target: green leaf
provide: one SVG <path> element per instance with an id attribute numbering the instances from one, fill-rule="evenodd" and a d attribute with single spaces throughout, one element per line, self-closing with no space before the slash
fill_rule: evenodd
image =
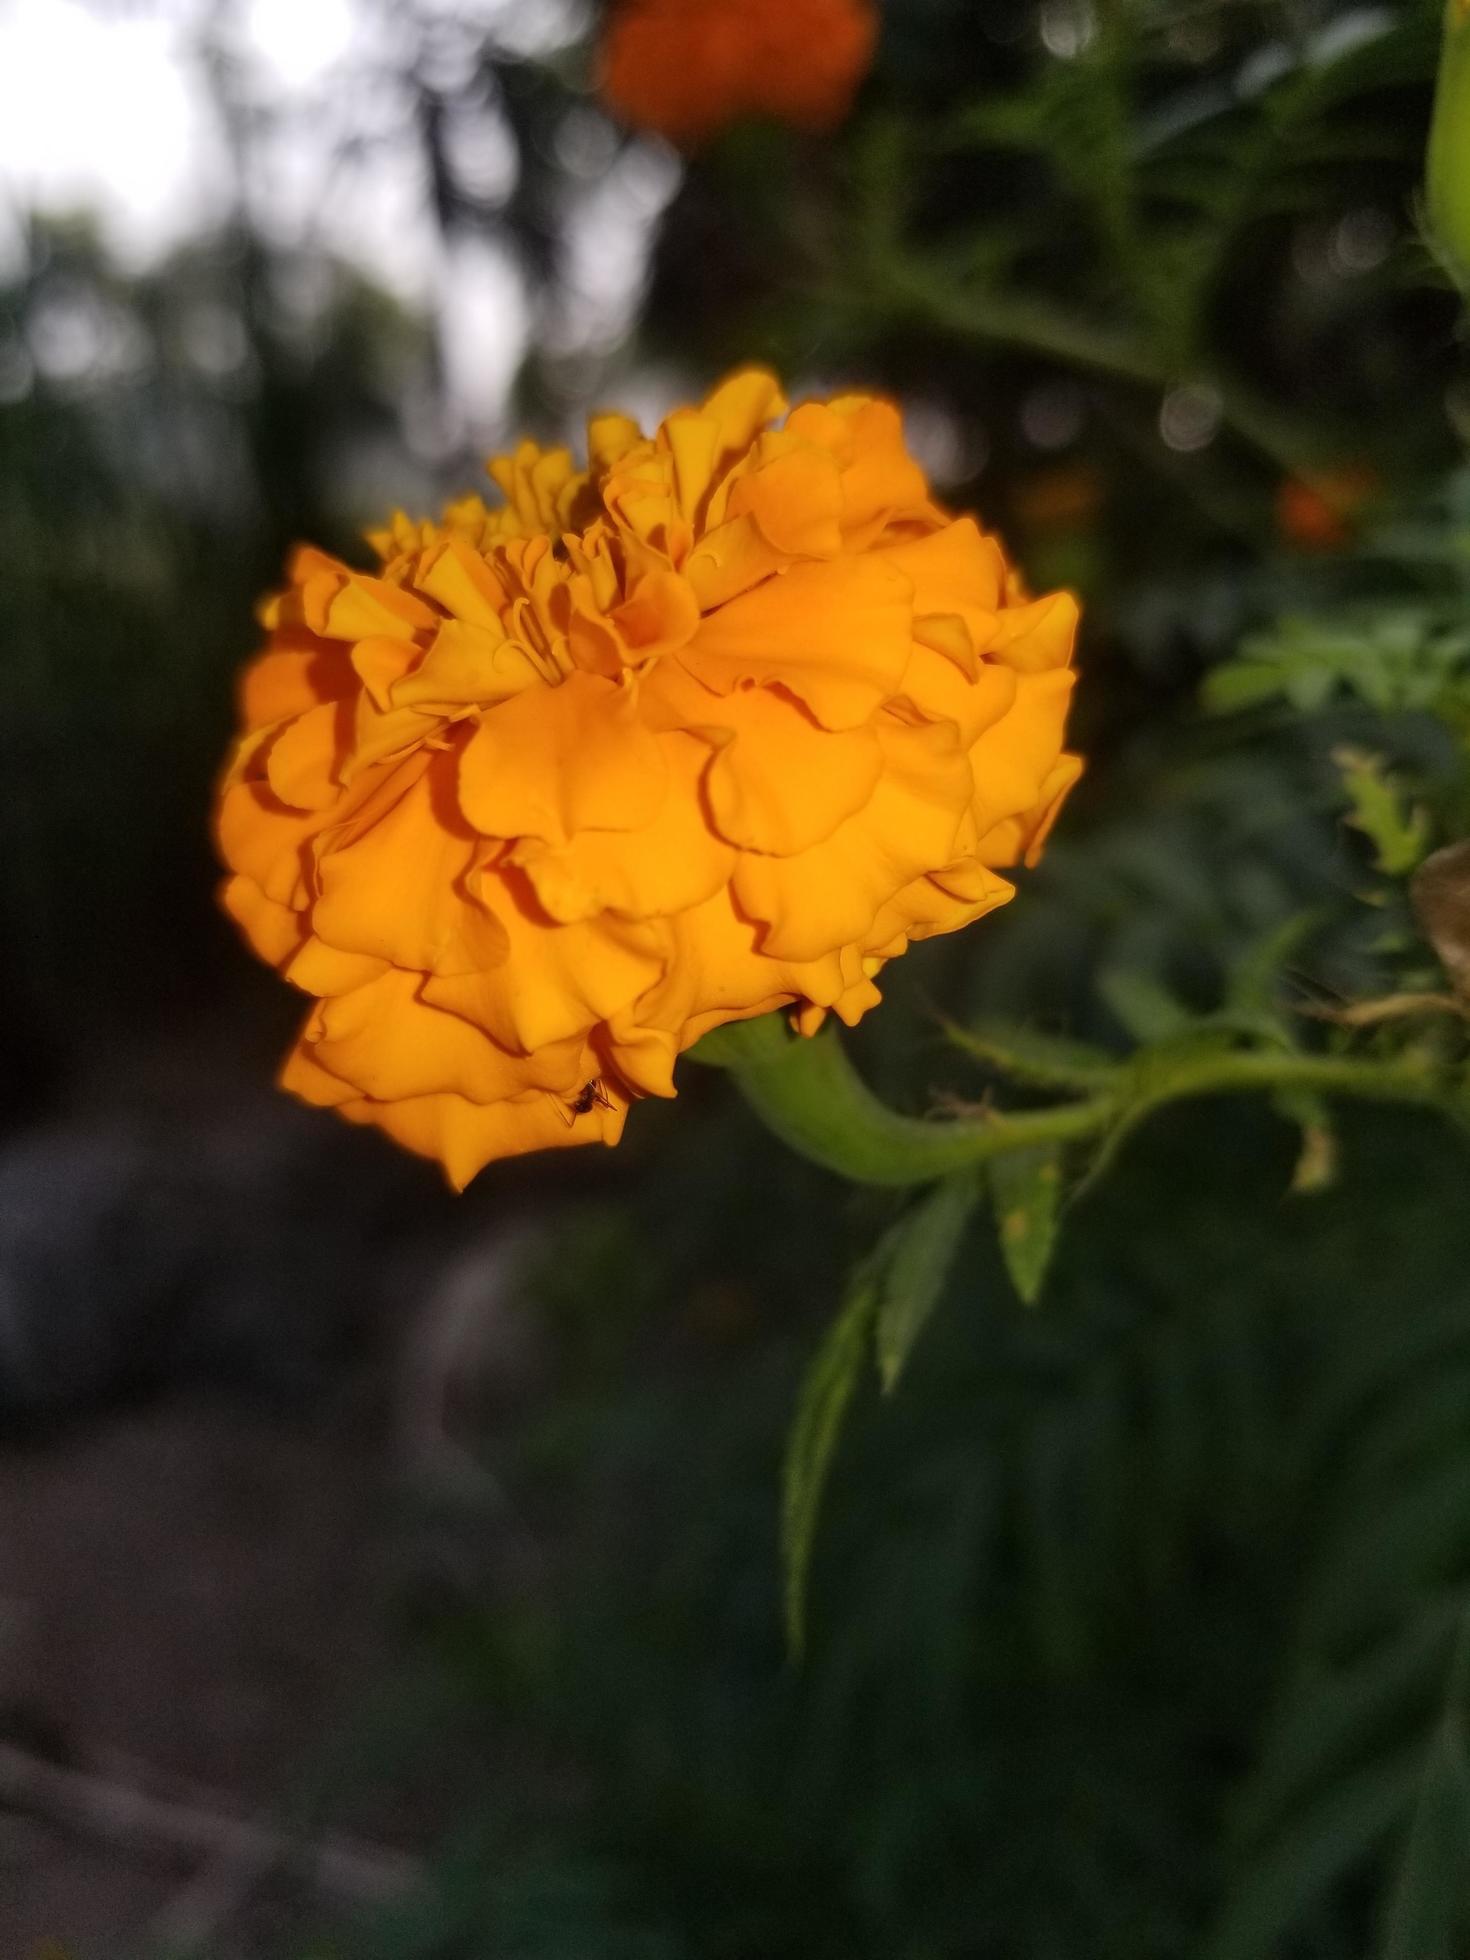
<path id="1" fill-rule="evenodd" d="M 980 1177 L 974 1172 L 954 1174 L 912 1208 L 887 1236 L 876 1257 L 881 1263 L 876 1335 L 877 1362 L 884 1392 L 891 1392 L 897 1384 L 911 1352 L 941 1296 L 978 1195 Z"/>
<path id="2" fill-rule="evenodd" d="M 1192 1019 L 1187 1009 L 1154 979 L 1140 972 L 1121 968 L 1111 968 L 1099 975 L 1098 990 L 1105 1003 L 1127 1032 L 1139 1042 L 1150 1043 L 1161 1041 L 1185 1031 Z"/>
<path id="3" fill-rule="evenodd" d="M 1412 1764 L 1399 1756 L 1343 1776 L 1301 1822 L 1282 1832 L 1263 1856 L 1229 1892 L 1218 1921 L 1204 1945 L 1201 1960 L 1278 1960 L 1293 1929 L 1300 1925 L 1305 1914 L 1377 1850 L 1402 1815 L 1412 1784 Z"/>
<path id="4" fill-rule="evenodd" d="M 1411 806 L 1402 788 L 1386 770 L 1380 757 L 1347 747 L 1337 749 L 1332 757 L 1342 774 L 1343 785 L 1351 806 L 1350 822 L 1367 835 L 1375 847 L 1377 869 L 1389 876 L 1400 876 L 1413 870 L 1425 856 L 1430 839 L 1430 822 L 1423 808 Z"/>
<path id="5" fill-rule="evenodd" d="M 1267 1017 L 1275 1007 L 1282 978 L 1290 963 L 1327 921 L 1326 907 L 1318 907 L 1288 917 L 1249 944 L 1233 965 L 1227 987 L 1226 1002 L 1230 1013 L 1244 1017 Z"/>
<path id="6" fill-rule="evenodd" d="M 1040 1295 L 1056 1240 L 1062 1188 L 1063 1152 L 1059 1145 L 1044 1145 L 1000 1155 L 990 1163 L 989 1175 L 1002 1254 L 1016 1291 L 1024 1303 L 1032 1306 Z"/>
<path id="7" fill-rule="evenodd" d="M 1279 663 L 1262 660 L 1239 659 L 1216 668 L 1206 677 L 1201 694 L 1207 711 L 1224 714 L 1238 712 L 1280 698 L 1284 691 L 1285 681 L 1284 669 Z"/>
<path id="8" fill-rule="evenodd" d="M 1337 1136 L 1330 1109 L 1323 1097 L 1300 1091 L 1281 1091 L 1271 1101 L 1281 1117 L 1299 1127 L 1300 1149 L 1289 1187 L 1294 1195 L 1315 1194 L 1331 1187 L 1336 1180 L 1338 1165 Z"/>
<path id="9" fill-rule="evenodd" d="M 1470 1923 L 1470 1758 L 1466 1750 L 1465 1703 L 1470 1660 L 1470 1615 L 1462 1616 L 1450 1669 L 1444 1709 L 1429 1747 L 1404 1854 L 1392 1889 L 1383 1944 L 1383 1960 L 1454 1960 L 1465 1951 L 1463 1936 Z"/>
<path id="10" fill-rule="evenodd" d="M 855 1271 L 845 1303 L 829 1327 L 806 1374 L 788 1438 L 784 1469 L 782 1542 L 785 1583 L 785 1620 L 788 1645 L 793 1658 L 800 1658 L 804 1645 L 809 1574 L 822 1500 L 845 1415 L 867 1359 L 880 1298 L 879 1279 L 872 1260 L 867 1260 Z"/>

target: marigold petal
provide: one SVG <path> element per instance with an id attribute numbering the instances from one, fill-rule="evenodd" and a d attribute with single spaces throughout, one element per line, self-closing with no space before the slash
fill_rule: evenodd
<path id="1" fill-rule="evenodd" d="M 275 642 L 242 671 L 238 701 L 242 727 L 252 729 L 302 714 L 325 699 L 335 699 L 350 689 L 354 677 L 341 661 L 340 650 L 304 633 L 276 636 Z"/>
<path id="2" fill-rule="evenodd" d="M 767 448 L 748 474 L 741 475 L 731 486 L 727 507 L 730 517 L 750 516 L 765 539 L 778 553 L 789 557 L 836 558 L 844 548 L 840 521 L 843 505 L 842 481 L 832 456 L 819 448 L 775 436 L 762 439 Z"/>
<path id="3" fill-rule="evenodd" d="M 821 843 L 795 857 L 781 858 L 745 854 L 738 861 L 733 886 L 740 904 L 765 927 L 761 948 L 778 959 L 811 960 L 828 947 L 860 942 L 869 931 L 880 908 L 916 876 L 949 862 L 971 787 L 969 765 L 953 728 L 938 722 L 907 729 L 896 725 L 882 732 L 887 766 L 866 806 Z"/>
<path id="4" fill-rule="evenodd" d="M 394 1101 L 449 1092 L 477 1103 L 496 1102 L 533 1088 L 573 1093 L 580 1084 L 584 1045 L 580 1037 L 558 1044 L 545 1044 L 530 1056 L 514 1055 L 459 1015 L 438 1009 L 420 998 L 421 976 L 391 966 L 368 983 L 349 992 L 323 999 L 308 1023 L 307 1038 L 313 1061 L 374 1100 Z"/>
<path id="5" fill-rule="evenodd" d="M 467 706 L 489 706 L 542 683 L 543 675 L 525 647 L 506 638 L 503 629 L 494 631 L 468 621 L 446 620 L 415 665 L 392 683 L 387 702 L 378 705 L 452 717 Z"/>
<path id="6" fill-rule="evenodd" d="M 688 555 L 680 570 L 703 612 L 708 613 L 748 590 L 787 567 L 788 558 L 766 539 L 754 517 L 748 514 L 727 520 L 708 531 Z"/>
<path id="7" fill-rule="evenodd" d="M 673 1066 L 680 1051 L 676 1035 L 666 1029 L 638 1025 L 631 1013 L 625 1012 L 612 1018 L 600 1036 L 598 1046 L 606 1058 L 606 1066 L 638 1093 L 667 1099 L 674 1096 Z"/>
<path id="8" fill-rule="evenodd" d="M 574 672 L 556 689 L 516 696 L 488 712 L 460 758 L 459 799 L 468 821 L 485 836 L 509 839 L 531 836 L 559 844 L 584 829 L 629 830 L 644 828 L 657 814 L 667 789 L 667 767 L 656 737 L 638 720 L 636 687 Z"/>
<path id="9" fill-rule="evenodd" d="M 907 703 L 925 720 L 952 722 L 960 732 L 962 745 L 969 748 L 984 730 L 999 722 L 1014 705 L 1018 686 L 1018 675 L 1008 666 L 987 663 L 979 665 L 974 682 L 967 682 L 955 662 L 922 642 L 915 641 L 906 673 L 901 703 Z"/>
<path id="10" fill-rule="evenodd" d="M 614 1145 L 621 1136 L 628 1104 L 609 1087 L 606 1103 L 598 1102 L 585 1112 L 574 1111 L 563 1099 L 541 1091 L 480 1106 L 458 1095 L 444 1094 L 383 1103 L 357 1097 L 338 1104 L 338 1113 L 353 1122 L 376 1125 L 409 1150 L 441 1163 L 452 1187 L 461 1191 L 487 1163 L 503 1157 L 548 1148 L 563 1148 L 595 1143 Z"/>
<path id="11" fill-rule="evenodd" d="M 774 687 L 754 687 L 725 697 L 711 717 L 717 733 L 729 735 L 713 752 L 705 781 L 710 811 L 717 832 L 730 843 L 744 849 L 787 856 L 816 845 L 869 800 L 883 767 L 883 753 L 874 727 L 866 725 L 838 732 L 824 729 L 795 698 Z"/>
<path id="12" fill-rule="evenodd" d="M 377 637 L 411 639 L 416 632 L 433 628 L 438 618 L 433 610 L 412 594 L 381 579 L 353 573 L 336 582 L 313 581 L 305 590 L 317 596 L 307 604 L 308 624 L 325 638 L 348 641 Z"/>
<path id="13" fill-rule="evenodd" d="M 847 984 L 837 950 L 828 947 L 809 962 L 773 957 L 758 947 L 762 928 L 741 910 L 730 887 L 723 887 L 701 904 L 668 921 L 670 952 L 663 977 L 638 997 L 635 1011 L 639 1025 L 675 1031 L 683 1050 L 709 1027 L 731 1019 L 742 1019 L 804 997 L 830 1004 L 838 998 Z"/>
<path id="14" fill-rule="evenodd" d="M 981 735 L 969 751 L 975 784 L 975 815 L 981 830 L 1034 807 L 1060 751 L 1063 729 L 1075 676 L 1066 669 L 1020 674 L 1013 708 Z"/>
<path id="15" fill-rule="evenodd" d="M 827 729 L 856 728 L 901 687 L 910 649 L 911 584 L 902 573 L 876 559 L 857 558 L 825 564 L 795 564 L 789 571 L 737 597 L 705 619 L 695 640 L 677 656 L 682 664 L 715 692 L 726 696 L 743 683 L 779 681 L 799 697 Z"/>
<path id="16" fill-rule="evenodd" d="M 302 810 L 329 809 L 341 793 L 337 772 L 349 749 L 351 724 L 351 702 L 321 702 L 282 727 L 265 752 L 265 771 L 271 790 L 285 805 Z"/>
<path id="17" fill-rule="evenodd" d="M 290 960 L 302 943 L 304 925 L 300 915 L 288 906 L 268 897 L 251 878 L 239 874 L 226 880 L 220 891 L 220 904 L 240 928 L 254 951 L 269 964 L 278 966 Z"/>
<path id="18" fill-rule="evenodd" d="M 635 579 L 627 599 L 615 608 L 609 617 L 627 646 L 645 659 L 676 650 L 690 642 L 700 623 L 700 604 L 687 579 L 672 572 L 653 570 Z"/>
<path id="19" fill-rule="evenodd" d="M 991 825 L 974 845 L 974 859 L 986 865 L 1009 866 L 1018 863 L 1034 865 L 1070 791 L 1082 774 L 1083 765 L 1080 757 L 1064 754 L 1043 781 L 1034 806 Z"/>
<path id="20" fill-rule="evenodd" d="M 226 788 L 217 806 L 215 828 L 217 846 L 225 863 L 254 883 L 272 903 L 297 910 L 308 901 L 309 889 L 305 874 L 305 849 L 323 822 L 319 813 L 294 810 L 282 804 L 263 783 L 245 781 Z"/>
<path id="21" fill-rule="evenodd" d="M 561 925 L 542 907 L 526 874 L 514 865 L 495 865 L 482 870 L 470 881 L 506 935 L 508 950 L 503 963 L 491 972 L 431 976 L 424 987 L 424 1000 L 465 1016 L 503 1045 L 525 1053 L 584 1032 L 628 1006 L 661 976 L 666 961 L 667 927 L 661 921 L 623 921 L 611 915 Z"/>
<path id="22" fill-rule="evenodd" d="M 735 370 L 708 394 L 701 405 L 701 413 L 718 426 L 722 454 L 727 455 L 745 450 L 765 428 L 776 422 L 786 413 L 787 402 L 778 380 L 769 370 L 757 366 Z"/>
<path id="23" fill-rule="evenodd" d="M 932 520 L 936 514 L 922 470 L 908 454 L 904 443 L 901 417 L 893 403 L 864 396 L 848 396 L 825 403 L 805 402 L 788 417 L 787 431 L 829 451 L 839 467 L 842 529 L 850 546 L 867 544 L 895 521 L 919 518 Z"/>
<path id="24" fill-rule="evenodd" d="M 1005 562 L 996 542 L 982 533 L 974 519 L 965 515 L 926 535 L 882 544 L 882 559 L 901 570 L 912 581 L 915 618 L 933 614 L 956 616 L 965 622 L 976 650 L 986 650 L 996 630 L 995 615 L 1005 599 Z"/>
<path id="25" fill-rule="evenodd" d="M 508 594 L 484 556 L 471 548 L 464 538 L 448 534 L 423 553 L 412 575 L 416 589 L 434 602 L 453 619 L 503 639 L 502 613 Z"/>
<path id="26" fill-rule="evenodd" d="M 667 759 L 669 788 L 661 808 L 651 825 L 624 834 L 586 829 L 560 846 L 527 839 L 513 849 L 510 860 L 524 870 L 546 912 L 559 923 L 572 923 L 608 910 L 635 918 L 655 918 L 680 912 L 698 904 L 727 881 L 734 864 L 734 851 L 710 830 L 700 805 L 700 782 L 710 757 L 706 745 L 691 735 L 673 733 L 659 737 Z"/>
<path id="27" fill-rule="evenodd" d="M 442 753 L 429 760 L 427 768 L 406 763 L 375 805 L 351 824 L 321 835 L 316 854 L 318 892 L 311 919 L 317 935 L 339 951 L 368 955 L 417 972 L 463 973 L 479 970 L 506 951 L 503 931 L 466 888 L 465 881 L 480 845 L 460 817 L 454 798 L 454 756 Z"/>
<path id="28" fill-rule="evenodd" d="M 319 997 L 345 994 L 368 984 L 386 970 L 386 961 L 368 955 L 344 952 L 311 934 L 283 970 L 294 985 Z"/>
<path id="29" fill-rule="evenodd" d="M 1070 593 L 1060 592 L 1026 604 L 1011 607 L 1000 614 L 989 650 L 1019 671 L 1031 674 L 1066 666 L 1070 662 L 1078 619 L 1078 605 Z"/>

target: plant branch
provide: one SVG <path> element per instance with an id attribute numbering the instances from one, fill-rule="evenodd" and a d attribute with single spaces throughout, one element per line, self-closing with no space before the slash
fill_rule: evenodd
<path id="1" fill-rule="evenodd" d="M 0 1803 L 35 1814 L 61 1826 L 146 1854 L 219 1861 L 257 1877 L 270 1870 L 286 1867 L 310 1880 L 319 1890 L 355 1904 L 385 1902 L 407 1890 L 421 1875 L 417 1861 L 403 1854 L 330 1836 L 314 1843 L 298 1844 L 285 1832 L 217 1810 L 155 1796 L 130 1786 L 109 1782 L 32 1755 L 10 1744 L 0 1744 Z"/>
<path id="2" fill-rule="evenodd" d="M 775 1135 L 805 1157 L 857 1183 L 915 1186 L 1016 1151 L 1073 1143 L 1089 1137 L 1118 1139 L 1155 1111 L 1172 1102 L 1235 1093 L 1311 1095 L 1425 1108 L 1463 1123 L 1470 1115 L 1470 1102 L 1459 1074 L 1414 1056 L 1380 1059 L 1258 1048 L 1166 1055 L 1148 1051 L 1119 1067 L 1116 1082 L 1050 1107 L 1013 1112 L 983 1111 L 948 1120 L 902 1116 L 880 1101 L 859 1078 L 830 1028 L 809 1041 L 790 1035 L 778 1014 L 719 1030 L 700 1045 L 697 1059 L 731 1069 L 747 1101 Z"/>
<path id="3" fill-rule="evenodd" d="M 962 289 L 896 250 L 874 252 L 867 263 L 872 282 L 857 304 L 892 307 L 898 314 L 917 318 L 951 337 L 1041 354 L 1078 369 L 1163 392 L 1188 377 L 1175 371 L 1143 338 L 1127 328 L 1081 319 L 1045 300 L 979 289 L 972 284 Z M 1310 465 L 1315 444 L 1310 434 L 1295 427 L 1273 407 L 1239 384 L 1224 380 L 1201 359 L 1199 376 L 1218 396 L 1223 423 L 1285 474 L 1298 475 Z"/>

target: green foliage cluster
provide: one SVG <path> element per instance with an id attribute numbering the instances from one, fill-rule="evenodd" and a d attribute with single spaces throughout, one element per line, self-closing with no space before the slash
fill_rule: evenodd
<path id="1" fill-rule="evenodd" d="M 1464 1683 L 1457 1663 L 1470 1552 L 1463 1437 L 1470 1401 L 1463 1151 L 1412 1115 L 1346 1121 L 1340 1182 L 1318 1196 L 1285 1197 L 1290 1140 L 1257 1106 L 1181 1107 L 1137 1139 L 1126 1170 L 1076 1204 L 1039 1309 L 1022 1308 L 990 1231 L 975 1221 L 894 1395 L 873 1371 L 855 1379 L 813 1569 L 804 1664 L 793 1668 L 779 1635 L 773 1470 L 803 1349 L 831 1302 L 782 1264 L 795 1217 L 820 1239 L 816 1273 L 836 1250 L 817 1178 L 796 1163 L 759 1236 L 691 1216 L 687 1242 L 650 1254 L 660 1204 L 586 1215 L 537 1289 L 563 1328 L 559 1395 L 497 1440 L 495 1466 L 529 1525 L 563 1541 L 553 1577 L 532 1598 L 444 1618 L 436 1637 L 453 1723 L 475 1720 L 495 1785 L 419 1898 L 320 1952 L 370 1960 L 606 1955 L 927 1960 L 989 1953 L 1148 1960 L 1458 1954 L 1460 1895 Z M 762 1153 L 760 1132 L 712 1108 L 699 1134 L 723 1175 L 749 1178 Z M 644 1275 L 644 1311 L 609 1345 L 594 1296 L 625 1260 Z"/>

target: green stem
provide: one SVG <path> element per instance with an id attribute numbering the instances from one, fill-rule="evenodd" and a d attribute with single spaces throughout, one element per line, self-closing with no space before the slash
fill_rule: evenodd
<path id="1" fill-rule="evenodd" d="M 1215 1057 L 1171 1074 L 1165 1101 L 1226 1093 L 1298 1091 L 1369 1101 L 1399 1103 L 1457 1114 L 1455 1097 L 1443 1074 L 1403 1060 L 1381 1061 L 1334 1056 L 1246 1052 Z"/>
<path id="2" fill-rule="evenodd" d="M 1450 0 L 1445 13 L 1444 35 L 1426 163 L 1426 202 L 1432 242 L 1448 273 L 1463 293 L 1470 297 L 1470 7 L 1462 0 Z"/>
<path id="3" fill-rule="evenodd" d="M 1444 1073 L 1401 1058 L 1387 1061 L 1280 1051 L 1242 1051 L 1173 1061 L 1154 1087 L 1140 1069 L 1121 1065 L 1117 1085 L 1042 1109 L 927 1119 L 902 1116 L 877 1099 L 856 1074 L 831 1028 L 808 1041 L 791 1035 L 775 1014 L 717 1031 L 694 1051 L 695 1059 L 731 1069 L 746 1100 L 775 1135 L 797 1153 L 854 1182 L 890 1186 L 915 1186 L 1016 1151 L 1121 1133 L 1169 1102 L 1226 1094 L 1291 1092 L 1422 1107 L 1464 1120 L 1468 1108 Z"/>

